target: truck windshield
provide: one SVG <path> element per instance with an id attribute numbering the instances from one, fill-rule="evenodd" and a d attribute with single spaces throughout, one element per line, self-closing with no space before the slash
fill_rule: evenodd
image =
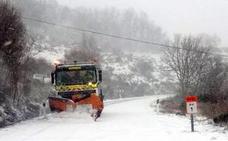
<path id="1" fill-rule="evenodd" d="M 96 71 L 94 70 L 72 70 L 68 71 L 58 71 L 56 75 L 57 75 L 56 78 L 56 84 L 59 85 L 68 85 L 81 84 L 85 84 L 89 82 L 96 82 Z"/>

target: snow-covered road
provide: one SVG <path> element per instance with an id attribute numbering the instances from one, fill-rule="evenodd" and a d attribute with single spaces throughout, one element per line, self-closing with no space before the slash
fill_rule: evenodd
<path id="1" fill-rule="evenodd" d="M 222 128 L 216 127 L 209 125 L 204 122 L 197 122 L 195 128 L 197 132 L 191 133 L 190 130 L 190 122 L 187 117 L 157 113 L 155 111 L 154 107 L 150 103 L 154 104 L 158 96 L 154 96 L 152 97 L 146 97 L 135 100 L 112 104 L 106 106 L 101 118 L 95 123 L 86 113 L 67 113 L 53 114 L 49 115 L 48 119 L 35 119 L 19 123 L 15 125 L 6 128 L 0 129 L 0 141 L 123 141 L 129 140 L 134 141 L 150 141 L 154 140 L 165 141 L 214 141 L 228 141 L 228 133 L 223 131 Z"/>

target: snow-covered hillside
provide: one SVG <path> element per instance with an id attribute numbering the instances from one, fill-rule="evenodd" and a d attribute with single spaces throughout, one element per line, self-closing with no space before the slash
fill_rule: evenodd
<path id="1" fill-rule="evenodd" d="M 188 117 L 164 114 L 155 112 L 155 102 L 157 98 L 161 98 L 162 96 L 151 96 L 124 102 L 106 105 L 101 118 L 95 123 L 87 114 L 69 113 L 52 114 L 48 116 L 48 119 L 39 118 L 19 123 L 15 125 L 0 129 L 0 140 L 5 141 L 53 141 L 76 141 L 74 140 L 83 141 L 127 141 L 125 140 L 137 141 L 141 140 L 146 141 L 156 140 L 163 141 L 181 141 L 179 140 L 188 141 L 196 140 L 203 141 L 227 141 L 228 137 L 227 132 L 223 132 L 223 128 L 215 127 L 204 122 L 196 121 L 195 126 L 196 132 L 192 133 L 190 130 L 190 121 Z"/>
<path id="2" fill-rule="evenodd" d="M 42 44 L 39 46 L 43 47 L 41 49 L 37 48 L 39 49 L 34 49 L 33 51 L 35 54 L 35 58 L 41 58 L 45 59 L 49 62 L 52 63 L 56 60 L 63 60 L 64 58 L 65 51 L 67 51 L 67 49 L 64 45 L 51 47 L 49 44 Z"/>
<path id="3" fill-rule="evenodd" d="M 122 97 L 135 96 L 155 94 L 174 93 L 176 80 L 174 75 L 172 73 L 163 71 L 161 67 L 162 65 L 161 54 L 155 54 L 151 52 L 142 52 L 144 53 L 136 52 L 111 51 L 109 52 L 100 52 L 101 58 L 101 64 L 104 74 L 104 92 L 110 94 L 105 98 L 115 98 Z M 53 62 L 53 60 L 63 60 L 64 54 L 69 48 L 62 46 L 58 46 L 47 50 L 45 50 L 39 53 L 36 57 L 42 57 L 49 61 L 49 62 Z"/>
<path id="4" fill-rule="evenodd" d="M 110 67 L 113 71 L 113 74 L 117 76 L 132 76 L 130 80 L 126 80 L 130 83 L 135 83 L 133 82 L 140 83 L 147 83 L 151 86 L 153 86 L 158 83 L 162 82 L 169 81 L 167 77 L 166 76 L 162 76 L 160 67 L 162 63 L 161 59 L 162 55 L 163 54 L 154 54 L 150 52 L 148 53 L 143 52 L 145 53 L 125 53 L 119 54 L 107 53 L 103 53 L 103 60 L 102 65 L 105 70 L 110 69 Z M 172 81 L 175 82 L 175 76 Z M 146 75 L 145 72 L 149 72 Z"/>
<path id="5" fill-rule="evenodd" d="M 126 89 L 126 85 L 130 88 L 129 92 L 130 93 L 140 96 L 140 94 L 146 95 L 155 94 L 174 93 L 176 80 L 175 75 L 170 72 L 165 71 L 161 69 L 162 63 L 161 58 L 161 54 L 154 54 L 150 52 L 146 53 L 138 53 L 140 52 L 132 53 L 127 53 L 123 52 L 117 53 L 109 52 L 111 53 L 103 53 L 102 56 L 103 59 L 102 64 L 103 69 L 106 71 L 114 82 L 115 85 L 121 85 L 117 88 L 124 86 L 125 87 L 121 89 Z M 127 83 L 128 84 L 121 84 L 120 81 Z"/>

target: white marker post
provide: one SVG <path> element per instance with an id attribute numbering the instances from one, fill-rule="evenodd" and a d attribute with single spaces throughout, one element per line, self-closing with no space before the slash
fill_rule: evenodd
<path id="1" fill-rule="evenodd" d="M 159 111 L 160 100 L 158 98 L 156 101 L 156 112 L 159 113 L 160 109 Z"/>
<path id="2" fill-rule="evenodd" d="M 185 100 L 186 102 L 186 110 L 189 115 L 190 113 L 191 119 L 191 131 L 194 132 L 194 118 L 193 114 L 196 114 L 197 112 L 197 101 L 198 97 L 196 96 L 187 96 Z"/>
<path id="3" fill-rule="evenodd" d="M 42 114 L 44 119 L 47 119 L 46 110 L 46 102 L 43 102 L 42 105 Z"/>

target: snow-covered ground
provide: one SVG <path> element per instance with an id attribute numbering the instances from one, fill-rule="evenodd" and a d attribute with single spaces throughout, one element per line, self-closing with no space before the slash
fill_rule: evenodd
<path id="1" fill-rule="evenodd" d="M 41 58 L 45 59 L 49 62 L 52 63 L 57 60 L 64 60 L 64 55 L 66 50 L 67 52 L 67 48 L 63 45 L 53 47 L 49 47 L 51 46 L 47 44 L 46 46 L 49 46 L 40 51 L 34 50 L 34 52 L 39 52 L 39 53 L 34 56 L 36 58 Z"/>
<path id="2" fill-rule="evenodd" d="M 150 141 L 154 140 L 165 141 L 211 141 L 228 141 L 228 133 L 221 128 L 210 125 L 204 122 L 196 122 L 195 131 L 194 133 L 190 132 L 190 122 L 188 118 L 179 116 L 156 113 L 154 107 L 155 100 L 160 96 L 154 96 L 152 97 L 146 97 L 133 100 L 121 101 L 121 103 L 115 102 L 106 106 L 101 118 L 96 123 L 85 113 L 68 113 L 52 114 L 48 116 L 48 119 L 35 119 L 23 122 L 0 130 L 0 140 L 3 141 L 123 141 L 129 140 L 134 141 Z"/>

